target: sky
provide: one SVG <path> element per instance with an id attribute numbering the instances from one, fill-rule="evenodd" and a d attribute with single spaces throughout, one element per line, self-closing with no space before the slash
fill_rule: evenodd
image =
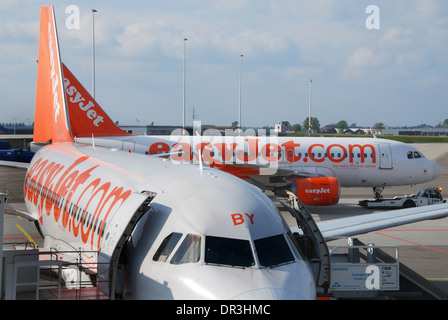
<path id="1" fill-rule="evenodd" d="M 194 106 L 196 119 L 204 124 L 229 125 L 238 118 L 241 97 L 241 126 L 271 126 L 279 122 L 302 123 L 309 115 L 309 99 L 311 90 L 311 117 L 317 117 L 322 126 L 344 120 L 350 125 L 371 126 L 378 122 L 391 126 L 436 125 L 448 118 L 448 2 L 444 0 L 233 0 L 196 0 L 70 1 L 58 0 L 54 5 L 62 60 L 88 90 L 92 93 L 92 9 L 99 11 L 94 14 L 95 36 L 95 98 L 112 119 L 124 125 L 182 125 L 184 89 L 183 83 L 185 58 L 185 119 L 187 126 L 192 123 Z M 0 122 L 33 122 L 35 98 L 40 7 L 50 3 L 36 0 L 1 0 L 0 8 Z"/>

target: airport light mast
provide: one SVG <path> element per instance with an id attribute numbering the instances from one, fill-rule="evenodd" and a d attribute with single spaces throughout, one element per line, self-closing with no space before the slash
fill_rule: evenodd
<path id="1" fill-rule="evenodd" d="M 240 69 L 239 86 L 239 122 L 238 120 L 239 126 L 239 135 L 241 135 L 241 104 L 242 86 L 242 60 L 243 56 L 241 53 L 240 58 Z"/>
<path id="2" fill-rule="evenodd" d="M 97 9 L 92 9 L 92 96 L 95 100 L 95 38 L 94 19 L 94 14 L 99 11 L 95 10 Z"/>
<path id="3" fill-rule="evenodd" d="M 185 38 L 184 39 L 184 50 L 183 69 L 183 120 L 182 131 L 182 135 L 185 135 L 185 113 L 186 95 L 186 41 L 189 39 Z"/>
<path id="4" fill-rule="evenodd" d="M 310 79 L 309 92 L 309 128 L 308 135 L 311 136 L 311 95 L 312 83 L 312 79 Z"/>

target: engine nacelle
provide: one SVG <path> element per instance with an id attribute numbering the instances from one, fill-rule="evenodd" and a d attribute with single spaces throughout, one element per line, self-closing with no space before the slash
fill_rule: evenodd
<path id="1" fill-rule="evenodd" d="M 295 179 L 291 180 L 293 183 L 291 187 L 291 191 L 296 194 L 299 199 L 306 205 L 325 206 L 337 204 L 339 200 L 340 190 L 340 185 L 336 177 L 313 177 L 311 178 L 303 178 Z"/>

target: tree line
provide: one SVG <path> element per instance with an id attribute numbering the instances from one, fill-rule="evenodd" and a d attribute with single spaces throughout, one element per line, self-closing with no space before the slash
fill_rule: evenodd
<path id="1" fill-rule="evenodd" d="M 341 120 L 334 124 L 326 125 L 329 127 L 333 127 L 339 130 L 337 132 L 343 132 L 349 128 L 356 128 L 357 126 L 355 122 L 349 126 L 347 120 Z M 292 130 L 295 132 L 308 131 L 309 127 L 309 117 L 307 117 L 302 124 L 298 123 L 292 125 Z M 315 117 L 311 117 L 311 128 L 312 132 L 320 132 L 321 128 L 319 120 Z M 385 124 L 382 122 L 376 122 L 372 127 L 372 129 L 380 130 L 386 128 Z M 448 127 L 448 119 L 445 119 L 444 121 L 435 126 L 435 128 L 439 128 Z M 423 127 L 432 127 L 432 126 L 424 124 Z"/>

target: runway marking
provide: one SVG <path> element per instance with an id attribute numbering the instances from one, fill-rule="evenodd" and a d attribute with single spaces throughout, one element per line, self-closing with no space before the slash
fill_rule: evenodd
<path id="1" fill-rule="evenodd" d="M 9 175 L 22 176 L 23 179 L 24 177 L 24 172 L 26 175 L 26 168 L 24 171 L 19 173 L 11 172 L 0 172 L 0 175 L 5 175 L 5 176 Z M 1 162 L 0 165 L 1 167 Z"/>
<path id="2" fill-rule="evenodd" d="M 15 180 L 13 179 L 18 180 L 24 180 L 24 178 L 22 177 L 9 177 L 6 179 L 11 180 Z"/>
<path id="3" fill-rule="evenodd" d="M 21 227 L 17 224 L 15 226 L 21 231 L 30 242 L 34 244 L 35 248 L 38 248 L 38 245 L 36 243 L 26 231 Z"/>
<path id="4" fill-rule="evenodd" d="M 25 238 L 23 237 L 6 237 L 2 239 L 6 240 L 22 240 Z"/>
<path id="5" fill-rule="evenodd" d="M 401 241 L 412 244 L 423 247 L 429 249 L 437 251 L 448 254 L 448 251 L 442 250 L 435 248 L 427 246 L 417 243 L 410 241 L 395 237 L 378 232 L 375 233 L 381 235 L 382 235 L 393 239 Z"/>

